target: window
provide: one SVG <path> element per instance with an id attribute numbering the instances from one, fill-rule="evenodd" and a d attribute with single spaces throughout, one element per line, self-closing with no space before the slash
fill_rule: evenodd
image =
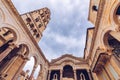
<path id="1" fill-rule="evenodd" d="M 86 80 L 84 74 L 82 72 L 80 75 L 80 80 Z"/>
<path id="2" fill-rule="evenodd" d="M 37 18 L 36 17 L 35 22 L 38 22 L 39 20 L 39 18 Z"/>
<path id="3" fill-rule="evenodd" d="M 42 12 L 41 17 L 44 17 L 44 13 L 43 14 Z"/>
<path id="4" fill-rule="evenodd" d="M 26 18 L 27 23 L 28 22 L 31 22 L 31 19 L 30 18 Z"/>
<path id="5" fill-rule="evenodd" d="M 58 80 L 57 77 L 58 75 L 55 73 L 53 76 L 53 80 Z"/>
<path id="6" fill-rule="evenodd" d="M 98 6 L 94 5 L 93 4 L 92 8 L 94 11 L 98 11 Z"/>
<path id="7" fill-rule="evenodd" d="M 38 39 L 40 35 L 39 36 L 39 32 L 36 36 Z"/>
<path id="8" fill-rule="evenodd" d="M 41 28 L 42 24 L 39 24 L 38 27 Z"/>
<path id="9" fill-rule="evenodd" d="M 32 23 L 28 25 L 31 27 L 29 28 L 33 28 L 34 26 L 34 24 Z"/>

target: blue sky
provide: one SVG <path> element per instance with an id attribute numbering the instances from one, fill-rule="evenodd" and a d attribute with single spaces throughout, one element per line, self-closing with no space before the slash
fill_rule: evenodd
<path id="1" fill-rule="evenodd" d="M 21 14 L 38 9 L 45 7 L 47 7 L 50 9 L 51 13 L 51 19 L 46 29 L 43 34 L 43 36 L 40 42 L 39 41 L 39 45 L 46 57 L 49 61 L 52 59 L 57 58 L 64 54 L 71 54 L 78 57 L 83 57 L 85 44 L 86 38 L 86 31 L 88 27 L 92 27 L 93 26 L 88 20 L 89 1 L 89 0 L 54 0 L 12 0 L 15 6 L 19 12 Z"/>

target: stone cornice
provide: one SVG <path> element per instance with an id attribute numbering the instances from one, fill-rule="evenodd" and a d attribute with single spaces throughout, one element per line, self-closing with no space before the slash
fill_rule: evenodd
<path id="1" fill-rule="evenodd" d="M 90 60 L 91 58 L 91 54 L 93 51 L 95 43 L 96 38 L 98 31 L 98 27 L 99 29 L 100 24 L 102 21 L 102 17 L 104 9 L 105 4 L 105 0 L 100 0 L 99 7 L 96 20 L 95 25 L 95 29 L 93 33 L 93 36 L 90 50 L 89 53 L 90 51 L 89 58 Z"/>
<path id="2" fill-rule="evenodd" d="M 92 28 L 87 28 L 86 39 L 84 51 L 84 57 L 83 58 L 85 59 L 86 52 L 85 51 L 87 48 L 88 41 L 89 35 L 88 36 L 89 30 L 93 29 L 91 30 L 94 30 L 94 27 L 90 27 Z"/>
<path id="3" fill-rule="evenodd" d="M 72 56 L 71 54 L 66 54 L 64 55 L 63 55 L 60 57 L 56 59 L 52 59 L 51 64 L 56 62 L 66 57 L 68 57 L 72 58 L 76 60 L 83 61 L 85 61 L 83 58 L 79 57 Z"/>
<path id="4" fill-rule="evenodd" d="M 92 69 L 93 72 L 97 73 L 101 72 L 102 69 L 107 62 L 109 60 L 110 56 L 104 53 L 101 53 L 98 58 L 96 63 Z"/>
<path id="5" fill-rule="evenodd" d="M 64 61 L 59 64 L 55 64 L 51 63 L 50 66 L 58 66 L 62 64 L 68 62 L 66 63 L 72 62 L 73 63 L 72 61 L 66 61 L 68 60 Z M 89 64 L 85 61 L 83 62 L 74 63 L 74 66 L 75 65 L 87 65 Z"/>

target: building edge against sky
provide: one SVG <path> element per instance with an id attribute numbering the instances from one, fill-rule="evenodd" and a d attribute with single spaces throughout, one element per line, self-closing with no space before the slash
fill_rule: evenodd
<path id="1" fill-rule="evenodd" d="M 92 0 L 90 1 L 89 14 L 89 21 L 90 21 L 96 26 L 88 29 L 87 32 L 86 46 L 84 52 L 84 58 L 81 58 L 75 57 L 69 54 L 62 55 L 62 56 L 49 62 L 45 57 L 38 45 L 38 41 L 41 39 L 43 30 L 45 30 L 46 26 L 50 19 L 50 10 L 47 8 L 45 8 L 28 13 L 21 15 L 19 15 L 19 14 L 13 5 L 11 1 L 12 0 L 0 0 L 0 79 L 3 80 L 14 80 L 18 79 L 23 80 L 35 80 L 34 77 L 34 73 L 39 65 L 40 69 L 38 73 L 38 77 L 35 78 L 38 80 L 81 80 L 79 79 L 86 80 L 119 80 L 120 78 L 120 36 L 119 38 L 120 33 L 120 29 L 119 27 L 120 23 L 119 19 L 120 13 L 120 1 L 118 0 L 96 0 L 98 1 Z M 29 71 L 28 69 L 26 72 L 23 69 L 27 61 L 31 59 L 32 56 L 34 60 L 34 61 L 31 73 L 32 74 L 28 75 Z"/>

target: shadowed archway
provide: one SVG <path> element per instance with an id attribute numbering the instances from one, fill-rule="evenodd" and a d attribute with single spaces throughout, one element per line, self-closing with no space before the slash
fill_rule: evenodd
<path id="1" fill-rule="evenodd" d="M 63 67 L 63 78 L 74 78 L 74 72 L 72 66 L 68 65 L 67 65 Z"/>

